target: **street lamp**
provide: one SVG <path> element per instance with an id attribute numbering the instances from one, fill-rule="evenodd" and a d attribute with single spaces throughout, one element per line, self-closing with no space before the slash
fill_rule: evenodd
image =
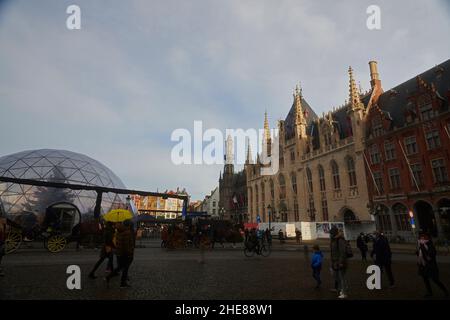
<path id="1" fill-rule="evenodd" d="M 269 230 L 271 230 L 271 208 L 272 210 L 270 203 L 267 207 L 268 212 L 269 224 Z"/>

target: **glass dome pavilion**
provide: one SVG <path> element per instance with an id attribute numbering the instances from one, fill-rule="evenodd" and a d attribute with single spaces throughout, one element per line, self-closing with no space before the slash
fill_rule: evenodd
<path id="1" fill-rule="evenodd" d="M 14 178 L 92 186 L 126 189 L 122 181 L 108 168 L 99 162 L 85 155 L 65 150 L 40 149 L 21 152 L 0 157 L 0 176 Z M 41 218 L 45 213 L 46 208 L 55 203 L 62 202 L 68 202 L 77 207 L 82 216 L 93 215 L 96 202 L 97 192 L 88 190 L 74 190 L 25 185 L 0 181 L 0 209 L 9 218 L 13 220 L 24 213 L 33 213 Z M 104 193 L 102 201 L 102 214 L 114 208 L 124 207 L 126 203 L 125 196 L 112 193 Z"/>

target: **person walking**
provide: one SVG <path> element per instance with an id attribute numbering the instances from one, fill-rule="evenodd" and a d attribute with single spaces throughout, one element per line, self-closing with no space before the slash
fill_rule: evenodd
<path id="1" fill-rule="evenodd" d="M 316 287 L 314 288 L 319 289 L 320 287 L 322 282 L 320 277 L 322 266 L 323 259 L 323 255 L 318 245 L 314 245 L 313 248 L 313 253 L 311 262 L 311 266 L 313 271 L 313 277 L 316 281 Z"/>
<path id="2" fill-rule="evenodd" d="M 387 238 L 380 232 L 376 231 L 375 234 L 375 239 L 373 243 L 373 249 L 371 253 L 371 258 L 374 259 L 376 265 L 379 266 L 381 272 L 383 273 L 383 270 L 385 270 L 388 277 L 389 283 L 390 288 L 393 288 L 395 284 L 394 277 L 392 271 L 392 254 L 390 246 Z"/>
<path id="3" fill-rule="evenodd" d="M 367 261 L 367 254 L 368 248 L 367 244 L 365 240 L 366 238 L 363 232 L 361 232 L 357 239 L 356 243 L 357 247 L 360 251 L 362 259 L 362 261 Z"/>
<path id="4" fill-rule="evenodd" d="M 1 265 L 3 257 L 6 253 L 6 248 L 7 228 L 7 222 L 6 218 L 4 218 L 0 217 L 0 276 L 4 277 L 3 276 L 5 275 L 3 269 Z"/>
<path id="5" fill-rule="evenodd" d="M 301 232 L 297 227 L 295 230 L 296 238 L 296 240 L 297 244 L 301 244 Z"/>
<path id="6" fill-rule="evenodd" d="M 283 244 L 284 242 L 284 234 L 281 228 L 278 233 L 280 244 Z"/>
<path id="7" fill-rule="evenodd" d="M 439 271 L 436 259 L 436 250 L 431 238 L 428 233 L 422 232 L 419 235 L 417 250 L 418 261 L 419 275 L 423 278 L 427 292 L 426 291 L 425 298 L 433 296 L 430 279 L 442 290 L 446 297 L 450 295 L 444 284 L 440 281 L 439 276 Z"/>
<path id="8" fill-rule="evenodd" d="M 330 244 L 331 266 L 333 273 L 336 288 L 338 292 L 338 298 L 343 299 L 347 298 L 347 284 L 346 279 L 347 263 L 346 242 L 343 231 L 338 229 L 335 225 L 330 230 Z"/>
<path id="9" fill-rule="evenodd" d="M 114 246 L 113 240 L 114 234 L 114 228 L 112 222 L 106 222 L 103 229 L 103 244 L 101 250 L 99 259 L 94 266 L 92 270 L 89 274 L 89 279 L 95 279 L 97 278 L 95 274 L 96 270 L 98 269 L 105 259 L 108 259 L 106 272 L 113 272 L 113 262 L 114 252 L 113 254 Z"/>
<path id="10" fill-rule="evenodd" d="M 120 288 L 126 288 L 131 286 L 127 283 L 128 279 L 128 272 L 134 256 L 135 242 L 134 234 L 131 221 L 126 219 L 123 223 L 117 223 L 116 226 L 117 231 L 116 240 L 116 252 L 118 263 L 118 267 L 106 277 L 107 282 L 109 285 L 110 278 L 117 276 L 122 271 Z"/>

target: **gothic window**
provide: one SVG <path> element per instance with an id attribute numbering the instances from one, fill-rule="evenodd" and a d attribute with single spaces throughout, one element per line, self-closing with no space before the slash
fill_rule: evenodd
<path id="1" fill-rule="evenodd" d="M 306 168 L 307 181 L 308 185 L 308 192 L 311 193 L 313 192 L 313 187 L 312 174 L 310 169 L 308 168 Z"/>
<path id="2" fill-rule="evenodd" d="M 291 175 L 292 188 L 295 195 L 297 194 L 297 186 L 296 173 L 294 172 L 292 172 Z"/>
<path id="3" fill-rule="evenodd" d="M 261 199 L 264 204 L 265 201 L 265 187 L 264 182 L 261 182 Z"/>
<path id="4" fill-rule="evenodd" d="M 357 180 L 356 176 L 355 167 L 354 161 L 352 157 L 347 157 L 347 166 L 349 178 L 349 183 L 350 187 L 355 187 L 357 184 Z"/>
<path id="5" fill-rule="evenodd" d="M 274 183 L 272 179 L 270 181 L 270 188 L 271 200 L 274 200 L 275 195 L 274 194 Z"/>
<path id="6" fill-rule="evenodd" d="M 318 167 L 319 180 L 320 186 L 320 191 L 325 191 L 326 187 L 325 182 L 325 177 L 323 168 L 320 164 Z"/>
<path id="7" fill-rule="evenodd" d="M 280 174 L 278 179 L 280 190 L 280 199 L 285 199 L 286 197 L 286 190 L 285 179 L 283 174 Z"/>
<path id="8" fill-rule="evenodd" d="M 322 207 L 323 221 L 328 221 L 329 217 L 328 210 L 327 200 L 324 196 L 324 198 L 322 198 Z"/>
<path id="9" fill-rule="evenodd" d="M 337 164 L 333 159 L 331 162 L 331 168 L 332 172 L 334 189 L 337 190 L 341 189 L 340 188 L 340 183 L 339 168 Z"/>

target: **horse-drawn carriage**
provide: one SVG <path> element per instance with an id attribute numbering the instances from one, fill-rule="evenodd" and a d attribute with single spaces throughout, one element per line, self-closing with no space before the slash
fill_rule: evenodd
<path id="1" fill-rule="evenodd" d="M 46 211 L 43 223 L 40 224 L 36 215 L 31 212 L 23 212 L 14 220 L 7 218 L 8 230 L 6 240 L 6 253 L 9 254 L 19 249 L 24 242 L 42 241 L 44 247 L 49 251 L 55 253 L 64 250 L 67 244 L 72 241 L 77 241 L 79 244 L 81 233 L 80 214 L 77 208 L 70 203 L 57 203 L 49 207 Z"/>

